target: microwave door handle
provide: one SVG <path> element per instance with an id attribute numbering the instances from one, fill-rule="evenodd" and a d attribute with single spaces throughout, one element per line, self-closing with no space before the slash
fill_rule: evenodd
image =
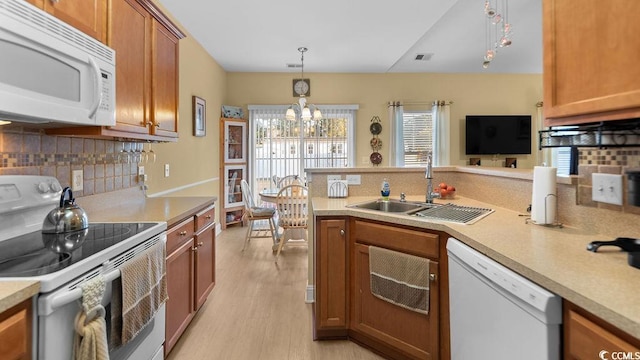
<path id="1" fill-rule="evenodd" d="M 89 59 L 89 63 L 94 71 L 96 78 L 95 86 L 94 91 L 96 98 L 90 109 L 89 118 L 93 118 L 97 111 L 100 104 L 102 100 L 102 78 L 100 69 L 98 65 L 90 55 Z"/>
<path id="2" fill-rule="evenodd" d="M 53 313 L 57 309 L 70 303 L 74 301 L 82 299 L 82 287 L 77 287 L 72 290 L 58 295 L 40 305 L 41 307 L 38 309 L 39 313 L 47 315 Z M 109 283 L 120 277 L 120 269 L 115 269 L 110 272 L 103 275 L 105 283 Z"/>

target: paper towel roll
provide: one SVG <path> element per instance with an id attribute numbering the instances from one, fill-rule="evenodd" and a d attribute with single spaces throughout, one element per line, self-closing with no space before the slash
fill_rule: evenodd
<path id="1" fill-rule="evenodd" d="M 531 219 L 538 224 L 554 224 L 556 217 L 557 204 L 556 189 L 556 181 L 557 169 L 554 167 L 549 167 L 535 166 L 533 174 L 533 185 L 531 211 Z"/>

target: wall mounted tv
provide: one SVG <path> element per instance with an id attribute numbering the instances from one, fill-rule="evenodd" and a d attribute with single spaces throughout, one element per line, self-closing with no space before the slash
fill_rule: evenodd
<path id="1" fill-rule="evenodd" d="M 490 155 L 503 154 L 507 155 L 516 154 L 531 154 L 531 115 L 466 115 L 466 155 Z"/>

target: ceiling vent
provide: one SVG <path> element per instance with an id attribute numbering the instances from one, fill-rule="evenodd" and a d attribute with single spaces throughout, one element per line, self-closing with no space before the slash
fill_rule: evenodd
<path id="1" fill-rule="evenodd" d="M 429 61 L 432 57 L 435 54 L 431 53 L 419 53 L 418 55 L 417 53 L 414 59 L 416 61 Z"/>
<path id="2" fill-rule="evenodd" d="M 302 66 L 302 64 L 286 64 L 286 67 L 289 68 L 301 68 Z"/>

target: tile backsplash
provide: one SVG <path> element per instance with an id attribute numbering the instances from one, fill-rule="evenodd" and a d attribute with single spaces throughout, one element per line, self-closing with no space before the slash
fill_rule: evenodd
<path id="1" fill-rule="evenodd" d="M 614 210 L 636 214 L 640 214 L 640 208 L 635 206 L 631 206 L 627 204 L 626 194 L 628 189 L 626 171 L 640 169 L 640 148 L 621 148 L 599 149 L 588 149 L 584 148 L 579 151 L 578 183 L 577 200 L 578 205 Z M 592 181 L 591 177 L 593 173 L 599 173 L 618 174 L 623 175 L 623 206 L 596 202 L 592 200 Z"/>
<path id="2" fill-rule="evenodd" d="M 122 150 L 129 151 L 135 143 L 108 140 L 88 139 L 46 135 L 43 130 L 22 128 L 18 126 L 0 127 L 0 175 L 43 175 L 56 177 L 63 187 L 70 186 L 72 170 L 83 170 L 84 183 L 82 191 L 74 191 L 74 196 L 85 196 L 129 188 L 137 186 L 137 163 L 125 163 L 120 155 Z"/>

